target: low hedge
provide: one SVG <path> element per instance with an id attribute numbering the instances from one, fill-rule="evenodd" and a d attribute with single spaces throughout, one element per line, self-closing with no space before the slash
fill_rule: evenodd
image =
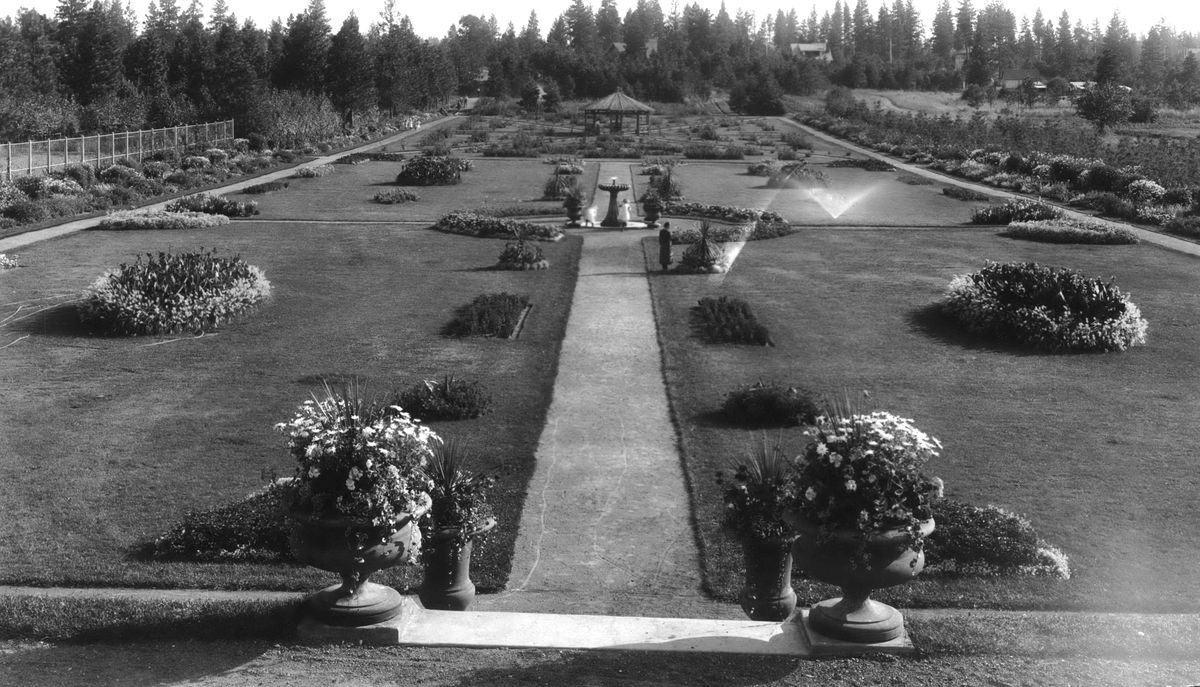
<path id="1" fill-rule="evenodd" d="M 115 212 L 102 219 L 97 228 L 109 230 L 178 230 L 213 227 L 229 224 L 229 218 L 223 215 L 217 215 L 200 212 L 174 212 L 163 210 L 141 210 L 139 211 L 121 211 Z"/>
<path id="2" fill-rule="evenodd" d="M 461 307 L 455 313 L 454 319 L 444 328 L 444 334 L 459 337 L 475 336 L 480 337 L 510 338 L 514 333 L 522 315 L 529 305 L 529 296 L 511 294 L 506 293 L 483 294 L 475 298 L 471 303 Z"/>
<path id="3" fill-rule="evenodd" d="M 988 201 L 992 198 L 987 194 L 970 189 L 958 186 L 947 186 L 943 188 L 943 194 L 949 197 L 966 201 Z"/>
<path id="4" fill-rule="evenodd" d="M 373 202 L 384 204 L 399 204 L 418 201 L 420 197 L 416 192 L 406 189 L 393 189 L 377 192 L 373 197 Z"/>
<path id="5" fill-rule="evenodd" d="M 1147 324 L 1137 307 L 1114 284 L 1088 278 L 1067 269 L 1056 269 L 1033 263 L 992 263 L 979 272 L 957 276 L 951 281 L 942 304 L 942 310 L 972 332 L 993 336 L 1050 351 L 1119 351 L 1146 342 Z"/>
<path id="6" fill-rule="evenodd" d="M 740 387 L 727 394 L 720 410 L 721 419 L 731 424 L 754 429 L 811 425 L 822 412 L 812 393 L 798 387 L 772 382 L 759 381 L 754 384 Z"/>
<path id="7" fill-rule="evenodd" d="M 1133 232 L 1123 227 L 1115 227 L 1094 221 L 1063 218 L 1063 219 L 1022 222 L 1011 222 L 1001 235 L 1013 238 L 1052 243 L 1097 244 L 1111 245 L 1120 244 L 1136 244 L 1139 240 Z"/>
<path id="8" fill-rule="evenodd" d="M 100 277 L 85 291 L 76 308 L 81 321 L 103 335 L 152 335 L 185 332 L 200 333 L 212 329 L 254 306 L 269 295 L 271 286 L 261 271 L 237 257 L 224 257 L 205 251 L 176 254 L 160 252 L 156 255 L 147 253 L 144 262 L 140 254 L 134 263 L 125 263 Z"/>
<path id="9" fill-rule="evenodd" d="M 989 225 L 1005 225 L 1015 221 L 1032 221 L 1058 219 L 1062 217 L 1062 211 L 1055 207 L 1035 201 L 1024 199 L 1016 199 L 1000 204 L 977 209 L 971 219 L 972 224 Z"/>
<path id="10" fill-rule="evenodd" d="M 289 187 L 289 182 L 282 180 L 276 180 L 250 186 L 243 189 L 243 193 L 248 194 L 263 194 L 285 189 Z"/>
<path id="11" fill-rule="evenodd" d="M 827 167 L 834 168 L 858 168 L 868 171 L 877 171 L 881 172 L 894 171 L 896 168 L 891 164 L 875 158 L 867 158 L 865 159 L 838 159 L 829 163 Z"/>
<path id="12" fill-rule="evenodd" d="M 563 233 L 557 226 L 536 224 L 472 212 L 454 212 L 443 217 L 432 227 L 436 230 L 478 237 L 510 237 L 521 235 L 528 239 L 551 241 L 562 239 Z"/>

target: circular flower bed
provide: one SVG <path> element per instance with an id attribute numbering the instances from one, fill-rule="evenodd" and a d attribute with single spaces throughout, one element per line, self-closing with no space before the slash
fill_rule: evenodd
<path id="1" fill-rule="evenodd" d="M 942 305 L 943 310 L 972 332 L 1000 337 L 1050 351 L 1119 351 L 1146 342 L 1147 323 L 1136 306 L 1114 284 L 1087 278 L 1071 270 L 1051 268 L 1034 263 L 992 263 L 977 273 L 956 276 L 950 283 Z"/>

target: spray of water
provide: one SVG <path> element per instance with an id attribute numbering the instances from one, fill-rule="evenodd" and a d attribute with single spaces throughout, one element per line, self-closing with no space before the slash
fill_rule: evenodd
<path id="1" fill-rule="evenodd" d="M 808 195 L 824 209 L 831 217 L 836 219 L 873 192 L 878 185 L 877 184 L 850 193 L 838 192 L 823 188 L 807 189 Z"/>

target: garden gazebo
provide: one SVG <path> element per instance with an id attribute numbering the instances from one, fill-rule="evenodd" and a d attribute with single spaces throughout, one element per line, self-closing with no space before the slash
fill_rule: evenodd
<path id="1" fill-rule="evenodd" d="M 650 107 L 628 96 L 619 89 L 612 94 L 588 105 L 583 109 L 584 119 L 584 140 L 586 140 L 589 123 L 596 124 L 601 116 L 606 116 L 610 118 L 612 132 L 623 130 L 623 121 L 626 116 L 633 115 L 635 119 L 635 133 L 640 135 L 641 119 L 644 115 L 649 128 L 650 115 L 655 111 Z"/>

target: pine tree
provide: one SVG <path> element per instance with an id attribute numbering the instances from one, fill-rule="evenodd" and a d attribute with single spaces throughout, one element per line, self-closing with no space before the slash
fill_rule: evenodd
<path id="1" fill-rule="evenodd" d="M 377 99 L 370 69 L 366 42 L 359 29 L 359 23 L 355 14 L 351 13 L 345 20 L 341 28 L 331 39 L 325 80 L 331 101 L 341 113 L 344 121 L 348 127 L 353 128 L 355 112 L 360 112 L 374 105 Z"/>

